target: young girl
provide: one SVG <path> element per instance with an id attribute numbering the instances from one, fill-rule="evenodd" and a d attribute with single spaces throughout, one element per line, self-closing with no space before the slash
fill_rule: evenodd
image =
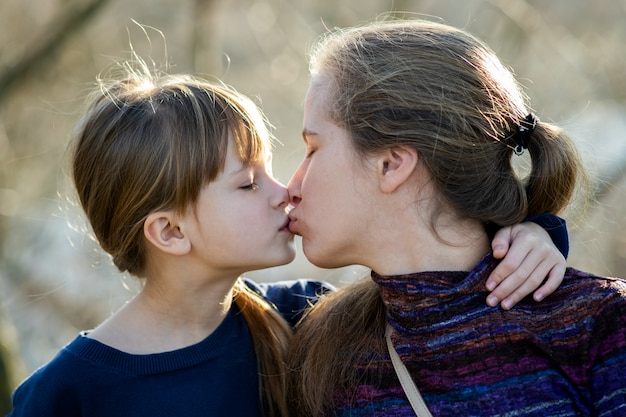
<path id="1" fill-rule="evenodd" d="M 145 280 L 141 292 L 95 330 L 80 335 L 50 363 L 38 371 L 14 393 L 14 416 L 202 416 L 213 415 L 250 416 L 283 413 L 283 354 L 290 332 L 289 326 L 270 305 L 236 277 L 247 271 L 288 263 L 294 259 L 293 236 L 289 230 L 286 209 L 290 199 L 285 188 L 270 175 L 270 138 L 261 115 L 251 101 L 224 86 L 206 83 L 183 76 L 168 76 L 158 79 L 139 72 L 130 77 L 103 88 L 85 116 L 72 149 L 72 173 L 77 193 L 97 240 L 121 271 L 126 271 Z M 286 316 L 298 313 L 322 286 L 313 282 L 297 282 L 281 291 L 274 288 L 274 296 L 292 301 L 282 309 Z M 284 291 L 305 297 L 284 297 Z"/>
<path id="2" fill-rule="evenodd" d="M 82 333 L 45 366 L 38 370 L 14 392 L 12 417 L 25 416 L 134 416 L 235 416 L 286 415 L 283 356 L 290 336 L 290 329 L 311 298 L 327 288 L 319 282 L 304 281 L 276 284 L 264 288 L 237 278 L 247 271 L 288 263 L 294 258 L 293 237 L 288 228 L 288 190 L 271 176 L 270 138 L 262 115 L 249 99 L 222 85 L 208 83 L 188 76 L 154 76 L 142 69 L 108 85 L 102 85 L 80 125 L 72 150 L 72 175 L 80 202 L 98 241 L 118 268 L 144 280 L 140 293 L 95 330 Z M 528 252 L 522 243 L 518 258 Z M 262 291 L 269 301 L 256 293 Z"/>

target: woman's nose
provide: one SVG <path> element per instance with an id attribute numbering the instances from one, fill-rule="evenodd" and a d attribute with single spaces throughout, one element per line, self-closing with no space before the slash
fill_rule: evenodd
<path id="1" fill-rule="evenodd" d="M 299 203 L 301 200 L 301 198 L 296 196 L 294 196 L 290 194 L 290 204 L 294 207 L 296 207 Z"/>
<path id="2" fill-rule="evenodd" d="M 301 186 L 300 188 L 301 183 L 302 167 L 300 166 L 294 173 L 287 185 L 287 187 L 290 199 L 291 206 L 297 206 L 301 200 L 301 192 L 300 194 Z"/>

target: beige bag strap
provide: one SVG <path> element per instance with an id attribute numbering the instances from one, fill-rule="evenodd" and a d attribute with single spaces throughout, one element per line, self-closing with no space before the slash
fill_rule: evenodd
<path id="1" fill-rule="evenodd" d="M 385 333 L 387 345 L 391 359 L 398 377 L 412 407 L 417 417 L 432 417 L 432 415 L 425 404 L 421 395 L 410 375 L 407 369 L 398 355 L 391 340 L 391 335 L 393 332 L 393 327 L 387 323 L 386 334 Z"/>

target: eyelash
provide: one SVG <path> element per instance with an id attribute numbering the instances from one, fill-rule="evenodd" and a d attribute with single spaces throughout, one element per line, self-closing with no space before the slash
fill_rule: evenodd
<path id="1" fill-rule="evenodd" d="M 259 187 L 259 185 L 257 183 L 253 182 L 249 184 L 241 187 L 240 188 L 244 190 L 251 190 L 253 191 L 258 189 Z"/>

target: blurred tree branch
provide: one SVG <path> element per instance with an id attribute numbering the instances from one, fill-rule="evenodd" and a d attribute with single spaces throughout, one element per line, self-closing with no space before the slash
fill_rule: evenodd
<path id="1" fill-rule="evenodd" d="M 43 64 L 59 50 L 71 36 L 80 30 L 109 0 L 93 0 L 84 3 L 62 8 L 56 18 L 36 36 L 32 44 L 25 48 L 25 54 L 19 61 L 9 66 L 0 73 L 0 104 L 16 87 L 25 82 L 37 72 L 43 68 Z"/>
<path id="2" fill-rule="evenodd" d="M 213 75 L 218 76 L 222 75 L 222 40 L 220 35 L 222 32 L 224 7 L 227 1 L 225 0 L 196 0 L 193 2 L 194 14 L 194 25 L 192 30 L 191 51 L 191 65 L 192 71 L 197 72 L 201 67 L 203 72 Z"/>
<path id="3" fill-rule="evenodd" d="M 8 359 L 8 355 L 2 343 L 0 343 L 0 413 L 4 415 L 11 411 L 11 394 L 13 387 L 11 383 Z"/>

